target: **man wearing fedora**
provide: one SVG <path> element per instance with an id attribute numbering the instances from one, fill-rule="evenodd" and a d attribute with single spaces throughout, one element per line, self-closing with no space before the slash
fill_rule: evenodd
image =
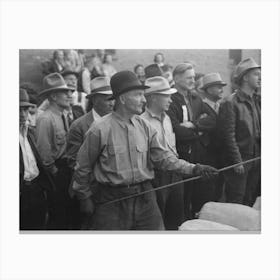
<path id="1" fill-rule="evenodd" d="M 176 93 L 172 95 L 172 102 L 167 113 L 170 116 L 176 137 L 176 145 L 179 157 L 190 162 L 203 163 L 204 161 L 203 152 L 205 143 L 204 142 L 205 139 L 204 134 L 215 128 L 215 118 L 212 112 L 205 104 L 200 97 L 195 91 L 195 71 L 191 63 L 180 63 L 174 68 L 173 77 L 175 83 Z M 202 193 L 208 187 L 208 182 L 197 181 L 185 184 L 185 190 L 184 188 L 186 218 L 193 218 L 195 213 L 199 212 L 204 199 L 201 199 Z"/>
<path id="2" fill-rule="evenodd" d="M 28 109 L 34 105 L 29 102 L 29 97 L 25 89 L 20 89 L 20 115 L 19 126 L 20 172 L 20 230 L 36 230 L 45 229 L 46 223 L 47 222 L 48 204 L 47 198 L 49 193 L 50 193 L 55 189 L 54 184 L 50 175 L 43 165 L 40 156 L 36 147 L 34 131 L 29 127 L 28 120 Z"/>
<path id="3" fill-rule="evenodd" d="M 149 87 L 145 92 L 145 96 L 147 103 L 145 111 L 141 116 L 149 122 L 156 130 L 158 134 L 160 144 L 171 152 L 177 157 L 175 134 L 174 134 L 171 121 L 169 117 L 166 113 L 172 101 L 170 96 L 175 93 L 177 89 L 170 88 L 168 80 L 163 77 L 157 76 L 146 80 L 145 85 Z M 156 192 L 158 204 L 162 215 L 165 227 L 168 230 L 177 230 L 180 225 L 184 222 L 184 207 L 183 188 L 183 184 L 178 184 L 176 187 L 164 189 Z M 182 176 L 174 172 L 164 171 L 154 168 L 155 176 L 153 181 L 155 188 L 182 180 Z"/>
<path id="4" fill-rule="evenodd" d="M 240 62 L 237 66 L 235 73 L 235 80 L 238 87 L 237 91 L 224 99 L 220 106 L 219 121 L 220 133 L 224 151 L 224 161 L 226 165 L 236 164 L 246 160 L 260 156 L 261 148 L 261 120 L 260 97 L 257 93 L 258 89 L 261 85 L 261 67 L 251 57 Z M 258 161 L 252 163 L 238 166 L 231 170 L 225 172 L 225 189 L 227 202 L 238 203 L 252 206 L 256 198 L 255 192 L 260 179 L 260 162 Z"/>
<path id="5" fill-rule="evenodd" d="M 130 71 L 121 71 L 112 76 L 110 83 L 115 101 L 115 109 L 113 113 L 105 116 L 93 124 L 87 133 L 85 140 L 78 153 L 75 170 L 73 188 L 76 192 L 79 199 L 81 212 L 91 216 L 90 229 L 105 230 L 162 230 L 164 227 L 161 214 L 156 201 L 156 194 L 152 192 L 133 198 L 106 205 L 101 203 L 153 189 L 151 181 L 154 177 L 153 167 L 185 174 L 200 174 L 206 176 L 211 176 L 216 172 L 215 168 L 191 164 L 177 158 L 175 154 L 165 148 L 160 144 L 156 130 L 140 116 L 145 101 L 144 90 L 148 87 L 141 84 L 134 73 Z M 97 183 L 92 190 L 90 185 L 92 173 Z"/>
<path id="6" fill-rule="evenodd" d="M 67 165 L 67 161 L 65 156 L 66 142 L 66 137 L 69 127 L 67 120 L 64 114 L 64 110 L 70 107 L 72 93 L 74 89 L 67 86 L 61 74 L 57 73 L 53 73 L 44 77 L 43 82 L 43 89 L 40 93 L 40 95 L 43 99 L 47 98 L 49 102 L 49 106 L 42 114 L 38 116 L 36 127 L 37 143 L 37 147 L 42 159 L 43 164 L 50 172 L 54 176 L 57 189 L 54 199 L 55 214 L 52 216 L 55 229 L 66 229 L 67 225 L 66 216 L 67 192 L 68 185 L 70 178 L 70 174 Z"/>
<path id="7" fill-rule="evenodd" d="M 220 101 L 223 96 L 223 88 L 227 85 L 222 79 L 219 73 L 210 73 L 205 75 L 201 79 L 201 83 L 200 92 L 203 101 L 212 113 L 210 117 L 212 120 L 214 117 L 216 124 L 219 113 Z M 204 163 L 211 165 L 217 168 L 221 168 L 222 166 L 220 152 L 220 144 L 217 124 L 216 127 L 207 133 L 204 133 L 205 142 L 204 157 Z M 205 202 L 214 200 L 217 201 L 221 198 L 223 192 L 224 178 L 223 174 L 220 173 L 216 180 L 209 183 L 208 187 L 204 190 L 205 196 Z M 209 116 L 205 117 L 208 118 Z"/>

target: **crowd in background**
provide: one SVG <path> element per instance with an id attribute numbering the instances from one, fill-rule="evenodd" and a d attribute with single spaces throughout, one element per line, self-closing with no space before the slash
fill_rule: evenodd
<path id="1" fill-rule="evenodd" d="M 261 77 L 260 66 L 251 58 L 245 59 L 238 64 L 233 75 L 236 90 L 224 96 L 223 89 L 226 85 L 219 73 L 196 73 L 194 64 L 188 60 L 173 66 L 166 63 L 163 53 L 156 53 L 150 65 L 137 64 L 132 71 L 117 71 L 113 65 L 113 55 L 102 50 L 87 56 L 83 50 L 54 50 L 53 58 L 43 64 L 43 90 L 38 94 L 31 88 L 22 84 L 20 90 L 20 229 L 116 229 L 176 230 L 185 220 L 194 218 L 207 201 L 223 201 L 251 206 L 260 194 L 260 163 L 256 162 L 246 165 L 241 164 L 223 173 L 217 173 L 219 168 L 238 163 L 260 155 L 261 123 L 261 106 L 260 99 Z M 135 199 L 117 203 L 113 206 L 104 206 L 100 203 L 176 182 L 180 182 L 174 187 Z M 179 181 L 192 176 L 200 176 L 204 179 L 184 184 Z"/>

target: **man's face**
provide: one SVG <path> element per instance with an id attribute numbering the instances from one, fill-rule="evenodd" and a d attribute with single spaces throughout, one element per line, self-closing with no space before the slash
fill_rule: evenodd
<path id="1" fill-rule="evenodd" d="M 144 68 L 141 66 L 139 66 L 136 70 L 136 74 L 139 76 L 144 76 L 145 75 Z"/>
<path id="2" fill-rule="evenodd" d="M 219 100 L 223 97 L 223 85 L 213 85 L 211 86 L 206 89 L 207 95 L 207 97 L 211 100 L 215 102 Z"/>
<path id="3" fill-rule="evenodd" d="M 72 91 L 68 90 L 70 91 L 64 91 L 58 92 L 54 94 L 53 95 L 53 99 L 56 104 L 60 107 L 64 109 L 69 109 L 72 101 Z"/>
<path id="4" fill-rule="evenodd" d="M 163 112 L 168 110 L 171 103 L 172 103 L 171 96 L 172 95 L 160 94 L 154 94 L 154 101 L 158 109 Z"/>
<path id="5" fill-rule="evenodd" d="M 28 118 L 29 108 L 30 107 L 24 107 L 26 106 L 22 107 L 21 105 L 20 110 L 20 115 L 19 124 L 20 126 L 25 124 Z"/>
<path id="6" fill-rule="evenodd" d="M 244 80 L 246 80 L 248 84 L 251 88 L 256 89 L 260 87 L 261 85 L 261 70 L 258 68 L 250 70 L 248 73 L 245 74 Z"/>
<path id="7" fill-rule="evenodd" d="M 174 78 L 175 84 L 176 85 L 180 88 L 184 90 L 188 90 L 190 91 L 194 89 L 195 87 L 195 73 L 194 69 L 190 69 L 188 70 L 187 70 L 183 73 L 175 76 Z"/>
<path id="8" fill-rule="evenodd" d="M 155 62 L 158 63 L 162 63 L 163 61 L 163 56 L 161 54 L 157 54 L 155 57 Z"/>
<path id="9" fill-rule="evenodd" d="M 65 82 L 67 85 L 68 86 L 75 89 L 76 91 L 77 87 L 77 79 L 75 75 L 74 74 L 70 74 L 65 76 L 64 77 Z"/>
<path id="10" fill-rule="evenodd" d="M 113 95 L 99 94 L 97 93 L 94 97 L 94 99 L 93 104 L 94 108 L 100 116 L 103 116 L 112 112 L 113 110 L 114 105 L 115 101 L 113 100 L 109 100 L 112 96 Z"/>
<path id="11" fill-rule="evenodd" d="M 58 61 L 62 61 L 64 59 L 64 55 L 63 51 L 58 51 L 57 54 L 57 59 Z"/>
<path id="12" fill-rule="evenodd" d="M 123 100 L 124 108 L 125 106 L 126 110 L 132 114 L 138 114 L 138 115 L 142 113 L 144 104 L 146 103 L 146 100 L 144 94 L 144 90 L 139 89 L 135 89 L 123 94 L 123 96 L 121 96 Z"/>

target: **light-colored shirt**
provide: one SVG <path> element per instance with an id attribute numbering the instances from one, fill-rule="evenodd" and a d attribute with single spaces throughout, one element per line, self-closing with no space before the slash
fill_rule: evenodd
<path id="1" fill-rule="evenodd" d="M 52 174 L 56 173 L 57 169 L 55 165 L 55 161 L 63 157 L 65 153 L 66 145 L 66 133 L 64 125 L 62 118 L 62 112 L 50 105 L 47 110 L 40 115 L 38 117 L 36 125 L 37 147 L 39 153 L 42 159 L 44 165 Z"/>
<path id="2" fill-rule="evenodd" d="M 72 95 L 73 105 L 78 105 L 82 107 L 84 111 L 84 113 L 86 112 L 87 102 L 88 104 L 88 99 L 86 98 L 87 94 L 83 92 L 74 91 Z M 80 101 L 79 98 L 79 94 L 80 96 Z"/>
<path id="3" fill-rule="evenodd" d="M 160 117 L 153 113 L 150 109 L 146 107 L 145 112 L 140 116 L 142 117 L 148 121 L 156 130 L 157 131 L 160 143 L 166 148 L 173 152 L 177 157 L 178 155 L 176 149 L 176 140 L 171 121 L 169 116 L 164 112 L 162 113 Z"/>
<path id="4" fill-rule="evenodd" d="M 163 147 L 160 143 L 157 132 L 148 122 L 139 116 L 133 116 L 128 124 L 118 113 L 114 112 L 94 122 L 88 131 L 84 142 L 79 151 L 77 158 L 77 164 L 75 168 L 74 181 L 73 188 L 76 192 L 79 199 L 84 199 L 92 195 L 90 185 L 92 174 L 98 183 L 113 185 L 126 184 L 126 185 L 138 183 L 146 180 L 150 180 L 154 178 L 154 167 L 161 170 L 176 171 L 180 173 L 190 175 L 192 172 L 194 165 L 182 160 L 178 159 L 173 152 Z"/>
<path id="5" fill-rule="evenodd" d="M 82 87 L 84 91 L 86 94 L 90 94 L 91 92 L 90 83 L 91 79 L 91 75 L 90 71 L 86 68 L 85 67 L 82 73 Z"/>
<path id="6" fill-rule="evenodd" d="M 93 119 L 96 121 L 97 120 L 101 118 L 101 116 L 96 112 L 94 108 L 92 108 Z"/>
<path id="7" fill-rule="evenodd" d="M 31 181 L 36 178 L 39 174 L 39 171 L 36 160 L 29 142 L 27 137 L 28 127 L 29 126 L 25 126 L 20 129 L 19 137 L 19 141 L 22 153 L 24 166 L 24 180 L 27 181 Z"/>

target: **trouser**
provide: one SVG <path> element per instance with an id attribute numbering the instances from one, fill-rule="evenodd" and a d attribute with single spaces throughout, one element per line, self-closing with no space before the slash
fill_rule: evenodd
<path id="1" fill-rule="evenodd" d="M 165 228 L 168 230 L 178 230 L 178 228 L 184 221 L 184 194 L 183 183 L 181 183 L 171 187 L 156 191 L 157 199 L 158 204 L 164 221 Z M 183 180 L 181 176 L 173 172 L 168 172 L 159 170 L 155 170 L 155 178 L 153 183 L 154 187 L 158 187 L 166 185 Z"/>
<path id="2" fill-rule="evenodd" d="M 154 191 L 143 195 L 106 205 L 102 205 L 103 202 L 114 200 L 122 197 L 139 193 L 143 191 L 154 189 L 150 181 L 145 182 L 128 188 L 126 187 L 122 188 L 118 187 L 110 187 L 106 185 L 100 184 L 96 187 L 98 188 L 94 198 L 96 208 L 94 213 L 90 220 L 89 229 L 100 230 L 164 230 L 163 220 L 156 200 L 156 195 Z"/>
<path id="3" fill-rule="evenodd" d="M 235 173 L 233 169 L 229 170 L 224 173 L 225 177 L 225 184 L 226 202 L 243 204 L 245 205 L 252 206 L 256 200 L 257 194 L 257 188 L 260 183 L 260 177 L 261 171 L 260 167 L 260 163 L 261 162 L 257 161 L 252 163 L 244 165 L 245 173 L 240 175 L 240 174 Z"/>
<path id="4" fill-rule="evenodd" d="M 45 193 L 40 183 L 40 179 L 36 179 L 27 186 L 24 182 L 21 188 L 20 195 L 20 230 L 41 230 L 45 229 L 46 222 L 47 216 L 47 201 Z"/>

